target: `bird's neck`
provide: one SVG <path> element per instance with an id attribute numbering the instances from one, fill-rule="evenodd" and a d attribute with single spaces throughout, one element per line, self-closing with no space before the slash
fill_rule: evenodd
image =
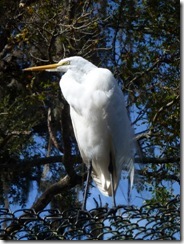
<path id="1" fill-rule="evenodd" d="M 98 67 L 92 64 L 93 63 L 89 63 L 86 65 L 82 66 L 79 68 L 73 69 L 68 71 L 73 78 L 74 76 L 75 81 L 79 83 L 82 83 L 84 80 L 87 74 L 92 70 Z"/>

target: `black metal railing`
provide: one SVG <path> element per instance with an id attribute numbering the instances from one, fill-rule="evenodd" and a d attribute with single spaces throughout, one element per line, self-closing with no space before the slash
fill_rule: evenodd
<path id="1" fill-rule="evenodd" d="M 33 209 L 23 209 L 12 212 L 7 209 L 0 208 L 0 239 L 5 240 L 180 240 L 180 198 L 177 196 L 166 204 L 165 205 L 157 204 L 148 204 L 141 207 L 140 208 L 132 206 L 118 206 L 114 209 L 102 208 L 96 208 L 89 211 L 81 211 L 77 208 L 71 209 L 61 212 L 57 209 L 44 210 L 36 213 Z"/>

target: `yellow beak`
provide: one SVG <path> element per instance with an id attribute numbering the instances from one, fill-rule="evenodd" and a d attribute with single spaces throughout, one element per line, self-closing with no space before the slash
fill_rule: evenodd
<path id="1" fill-rule="evenodd" d="M 41 71 L 49 69 L 54 69 L 62 65 L 61 63 L 55 63 L 57 64 L 52 64 L 40 66 L 36 66 L 23 69 L 25 71 Z"/>

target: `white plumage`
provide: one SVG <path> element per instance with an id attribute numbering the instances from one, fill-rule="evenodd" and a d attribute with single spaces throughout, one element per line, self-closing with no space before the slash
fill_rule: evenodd
<path id="1" fill-rule="evenodd" d="M 122 169 L 126 169 L 131 172 L 133 171 L 133 159 L 132 152 L 133 138 L 129 120 L 126 109 L 123 95 L 116 81 L 111 72 L 107 69 L 97 67 L 81 57 L 72 57 L 61 61 L 62 62 L 69 62 L 70 64 L 66 73 L 62 77 L 60 81 L 60 86 L 63 94 L 70 106 L 70 113 L 75 135 L 83 161 L 87 166 L 91 160 L 92 162 L 92 176 L 99 189 L 104 195 L 111 196 L 112 192 L 109 168 L 110 158 L 110 154 L 112 154 L 112 162 L 115 170 L 113 175 L 115 191 L 117 187 L 121 176 Z M 57 69 L 62 71 L 62 65 Z"/>
<path id="2" fill-rule="evenodd" d="M 73 126 L 74 132 L 83 161 L 88 166 L 91 161 L 92 163 L 92 177 L 98 188 L 104 195 L 111 196 L 112 192 L 111 179 L 109 170 L 110 160 L 112 160 L 113 170 L 114 192 L 116 191 L 121 175 L 122 170 L 127 170 L 130 174 L 131 184 L 132 186 L 134 171 L 133 148 L 133 135 L 129 119 L 127 113 L 123 94 L 118 85 L 112 73 L 107 69 L 99 68 L 83 58 L 77 56 L 64 59 L 58 63 L 53 65 L 36 67 L 25 69 L 28 70 L 41 70 L 56 71 L 64 73 L 60 81 L 60 86 L 63 94 L 70 107 L 70 113 Z"/>

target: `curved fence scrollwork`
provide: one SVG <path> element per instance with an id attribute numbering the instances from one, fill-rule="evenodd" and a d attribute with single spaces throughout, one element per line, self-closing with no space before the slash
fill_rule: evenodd
<path id="1" fill-rule="evenodd" d="M 89 211 L 80 211 L 80 209 L 75 208 L 66 210 L 61 212 L 57 209 L 44 210 L 36 213 L 33 209 L 23 209 L 12 212 L 9 210 L 4 208 L 0 208 L 0 239 L 5 240 L 180 240 L 180 202 L 179 195 L 165 205 L 157 204 L 146 204 L 139 208 L 134 206 L 118 206 L 112 209 L 104 208 L 96 208 Z"/>

